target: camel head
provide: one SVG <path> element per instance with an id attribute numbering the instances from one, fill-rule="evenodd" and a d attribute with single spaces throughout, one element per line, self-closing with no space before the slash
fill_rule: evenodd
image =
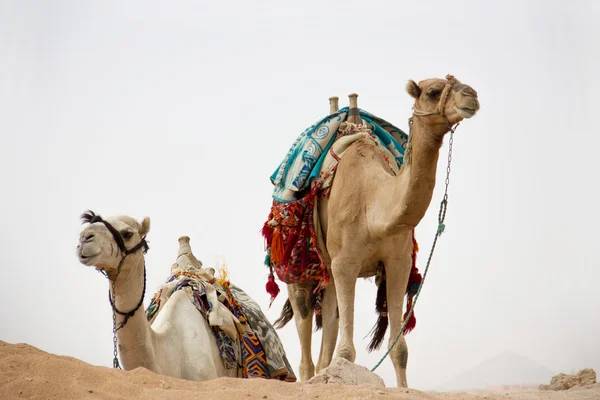
<path id="1" fill-rule="evenodd" d="M 444 134 L 448 132 L 451 126 L 467 118 L 473 117 L 480 108 L 477 92 L 471 87 L 459 81 L 451 75 L 447 75 L 445 79 L 429 79 L 421 81 L 418 84 L 411 80 L 407 83 L 407 91 L 411 96 L 415 98 L 414 111 L 414 116 L 424 118 L 424 122 L 428 125 L 436 127 L 435 131 Z"/>
<path id="2" fill-rule="evenodd" d="M 104 219 L 90 211 L 81 215 L 83 223 L 89 223 L 81 232 L 76 252 L 80 262 L 87 266 L 94 266 L 97 270 L 102 271 L 111 279 L 115 279 L 123 263 L 124 258 L 127 257 L 128 262 L 134 262 L 141 258 L 148 248 L 145 238 L 149 231 L 151 220 L 147 217 L 140 222 L 130 217 L 120 216 Z"/>

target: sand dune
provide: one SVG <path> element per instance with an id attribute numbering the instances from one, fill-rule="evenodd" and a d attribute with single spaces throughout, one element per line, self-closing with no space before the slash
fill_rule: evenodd
<path id="1" fill-rule="evenodd" d="M 26 344 L 10 344 L 0 341 L 0 399 L 157 399 L 216 399 L 220 400 L 257 399 L 321 399 L 326 400 L 349 399 L 441 399 L 449 400 L 469 399 L 511 399 L 528 400 L 538 399 L 585 400 L 600 399 L 600 384 L 558 392 L 523 391 L 462 393 L 437 393 L 393 388 L 381 389 L 366 385 L 356 386 L 333 384 L 316 384 L 288 383 L 258 379 L 248 380 L 223 378 L 201 383 L 160 376 L 142 368 L 126 372 L 104 367 L 93 366 L 74 358 L 50 354 Z"/>

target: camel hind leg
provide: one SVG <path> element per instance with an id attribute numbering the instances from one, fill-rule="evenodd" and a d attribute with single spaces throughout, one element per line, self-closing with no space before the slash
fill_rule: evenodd
<path id="1" fill-rule="evenodd" d="M 312 332 L 313 309 L 310 305 L 310 294 L 312 289 L 312 285 L 302 284 L 288 284 L 288 294 L 294 314 L 294 318 L 301 346 L 301 358 L 299 370 L 300 375 L 300 379 L 303 383 L 314 376 L 315 369 L 311 354 Z"/>
<path id="2" fill-rule="evenodd" d="M 339 318 L 337 308 L 336 292 L 333 280 L 325 289 L 322 305 L 322 337 L 320 353 L 316 370 L 318 374 L 323 368 L 327 368 L 330 364 L 335 350 L 338 335 L 339 325 Z"/>

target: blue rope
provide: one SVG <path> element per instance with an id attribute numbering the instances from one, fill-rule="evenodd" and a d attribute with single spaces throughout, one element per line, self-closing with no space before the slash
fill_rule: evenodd
<path id="1" fill-rule="evenodd" d="M 440 205 L 440 209 L 438 215 L 438 226 L 432 245 L 424 272 L 423 277 L 416 294 L 412 305 L 402 325 L 393 342 L 389 347 L 383 356 L 371 370 L 372 373 L 377 369 L 389 354 L 398 341 L 412 315 L 422 288 L 425 281 L 432 258 L 438 239 L 445 230 L 445 226 L 444 222 L 448 203 L 448 192 L 450 168 L 452 158 L 453 136 L 456 126 L 450 129 L 449 149 L 448 154 L 448 163 L 446 171 L 445 190 L 443 199 Z M 408 123 L 412 126 L 412 122 Z"/>

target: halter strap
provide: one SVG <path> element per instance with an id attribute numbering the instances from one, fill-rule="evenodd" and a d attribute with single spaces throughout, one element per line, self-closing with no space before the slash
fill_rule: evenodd
<path id="1" fill-rule="evenodd" d="M 440 99 L 436 108 L 436 111 L 428 112 L 422 111 L 413 106 L 413 116 L 422 116 L 439 115 L 443 117 L 446 123 L 451 130 L 452 126 L 449 121 L 446 115 L 445 111 L 445 107 L 451 91 L 453 86 L 458 82 L 454 76 L 449 74 L 446 76 L 447 82 L 441 94 Z"/>
<path id="2" fill-rule="evenodd" d="M 84 223 L 102 223 L 108 229 L 120 250 L 123 255 L 123 258 L 138 251 L 139 249 L 143 248 L 145 254 L 149 248 L 145 237 L 143 237 L 139 243 L 135 246 L 129 249 L 127 249 L 124 241 L 118 230 L 111 225 L 108 221 L 104 220 L 101 216 L 96 214 L 92 211 L 87 211 L 86 213 L 82 214 L 81 218 Z"/>
<path id="3" fill-rule="evenodd" d="M 123 312 L 116 307 L 115 302 L 113 298 L 114 294 L 114 285 L 121 271 L 122 266 L 127 256 L 136 252 L 142 248 L 145 254 L 149 248 L 145 236 L 141 240 L 137 245 L 129 249 L 126 248 L 123 238 L 114 226 L 92 211 L 89 210 L 81 216 L 83 223 L 101 223 L 108 229 L 120 250 L 122 255 L 117 268 L 117 274 L 112 280 L 105 271 L 101 271 L 112 283 L 113 291 L 112 296 L 109 290 L 109 301 L 114 312 L 124 317 L 124 319 L 118 328 L 114 327 L 115 332 L 119 329 L 123 328 L 128 321 L 142 305 L 145 297 L 146 285 L 146 268 L 144 262 L 144 283 L 141 297 L 136 307 L 127 312 Z"/>
<path id="4" fill-rule="evenodd" d="M 118 314 L 124 317 L 123 321 L 121 322 L 119 326 L 116 330 L 118 330 L 124 327 L 128 321 L 129 318 L 133 316 L 136 312 L 142 305 L 145 297 L 146 285 L 146 269 L 144 263 L 144 279 L 143 284 L 142 295 L 136 307 L 127 312 L 123 312 L 117 308 L 112 298 L 110 291 L 108 297 L 109 297 L 109 301 L 113 310 Z M 113 292 L 114 294 L 114 287 Z"/>

